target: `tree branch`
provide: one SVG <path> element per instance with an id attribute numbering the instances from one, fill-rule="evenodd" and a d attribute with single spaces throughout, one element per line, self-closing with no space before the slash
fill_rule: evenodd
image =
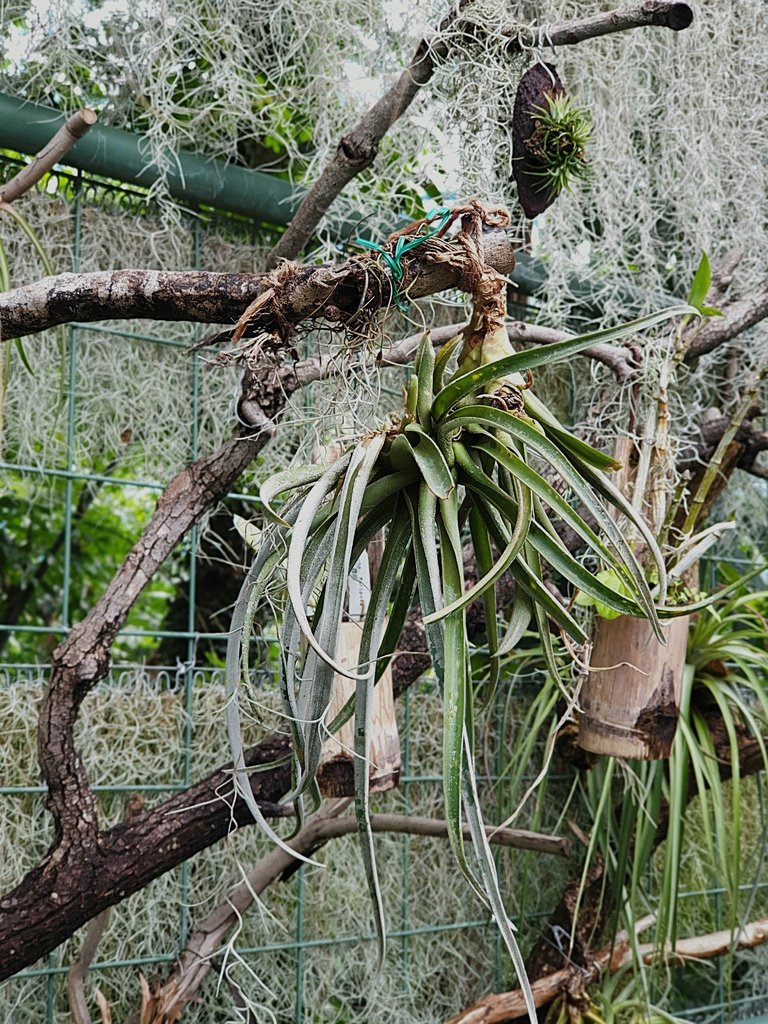
<path id="1" fill-rule="evenodd" d="M 269 293 L 270 300 L 259 310 L 258 329 L 282 338 L 303 321 L 321 318 L 344 323 L 356 316 L 362 305 L 376 301 L 380 309 L 392 302 L 392 288 L 388 273 L 369 255 L 354 257 L 338 265 L 296 265 L 281 270 L 278 280 L 262 274 L 128 270 L 59 275 L 0 294 L 0 336 L 7 338 L 22 337 L 63 323 L 129 318 L 224 324 L 236 322 L 249 307 Z M 410 258 L 403 258 L 409 297 L 415 299 L 460 286 L 467 252 L 458 242 L 444 241 L 414 249 Z M 515 266 L 513 244 L 503 231 L 489 231 L 483 235 L 483 259 L 502 274 L 509 274 Z"/>
<path id="2" fill-rule="evenodd" d="M 667 964 L 684 963 L 691 960 L 709 959 L 725 955 L 732 951 L 752 948 L 768 942 L 768 917 L 747 924 L 735 933 L 725 930 L 679 940 L 659 957 L 655 943 L 642 943 L 638 948 L 639 955 L 647 965 L 659 960 Z M 525 1015 L 526 1008 L 522 991 L 518 989 L 510 992 L 493 994 L 483 998 L 451 1019 L 446 1024 L 501 1024 Z M 586 985 L 594 983 L 604 971 L 612 974 L 632 961 L 633 954 L 627 933 L 623 932 L 617 938 L 616 942 L 600 950 L 587 968 L 578 970 L 579 982 Z M 535 1006 L 540 1007 L 548 1003 L 567 988 L 577 972 L 570 966 L 532 983 Z M 648 925 L 653 920 L 646 918 L 640 923 Z"/>
<path id="3" fill-rule="evenodd" d="M 679 31 L 689 27 L 693 20 L 693 9 L 688 2 L 669 2 L 665 0 L 645 0 L 645 2 L 613 11 L 599 13 L 591 17 L 565 24 L 551 27 L 543 26 L 532 29 L 528 35 L 515 26 L 506 32 L 513 37 L 513 45 L 519 49 L 518 39 L 522 36 L 528 44 L 539 47 L 548 45 L 555 46 L 571 45 L 607 35 L 642 27 L 657 26 Z"/>
<path id="4" fill-rule="evenodd" d="M 281 374 L 282 386 L 287 394 L 316 381 L 333 378 L 344 371 L 345 361 L 336 356 L 306 358 L 283 368 Z M 627 348 L 598 344 L 581 351 L 580 355 L 603 364 L 614 372 L 619 382 L 623 382 L 634 374 L 635 369 L 631 361 L 631 353 Z M 531 343 L 545 345 L 564 340 L 572 336 L 565 332 L 522 321 L 511 321 L 505 326 L 511 342 Z M 419 333 L 407 337 L 379 354 L 376 360 L 380 366 L 397 366 L 409 364 L 414 357 L 423 334 Z M 449 341 L 465 328 L 466 321 L 430 329 L 432 344 L 437 347 Z"/>
<path id="5" fill-rule="evenodd" d="M 725 316 L 708 319 L 701 327 L 692 327 L 693 335 L 685 355 L 685 361 L 690 362 L 721 346 L 768 317 L 768 279 L 746 297 L 729 303 L 723 311 Z"/>
<path id="6" fill-rule="evenodd" d="M 34 159 L 5 184 L 0 189 L 0 202 L 10 203 L 17 199 L 31 188 L 49 171 L 54 167 L 79 139 L 83 137 L 97 121 L 97 114 L 89 108 L 84 108 L 70 117 L 54 135 L 46 146 L 36 155 Z"/>
<path id="7" fill-rule="evenodd" d="M 170 1020 L 172 1012 L 180 1010 L 192 997 L 213 965 L 213 958 L 221 949 L 227 934 L 234 928 L 253 902 L 267 887 L 294 867 L 296 862 L 283 850 L 275 847 L 249 871 L 245 880 L 227 894 L 227 898 L 208 915 L 190 938 L 180 957 L 176 970 L 155 995 L 155 1011 L 160 1020 L 160 1010 Z M 356 832 L 358 827 L 355 817 L 338 817 L 350 803 L 349 799 L 328 801 L 289 844 L 293 850 L 310 857 L 329 840 Z M 570 845 L 567 840 L 519 830 L 487 828 L 489 841 L 500 846 L 535 850 L 541 853 L 568 857 Z M 373 832 L 404 834 L 444 838 L 448 836 L 447 822 L 428 818 L 377 814 L 370 817 Z M 463 832 L 466 843 L 472 841 L 469 829 L 465 826 Z M 139 1024 L 134 1017 L 128 1024 Z"/>
<path id="8" fill-rule="evenodd" d="M 373 163 L 384 135 L 405 112 L 421 89 L 430 81 L 439 63 L 450 54 L 451 36 L 457 37 L 462 34 L 461 11 L 465 2 L 459 0 L 452 6 L 432 38 L 421 41 L 408 65 L 395 83 L 340 141 L 334 156 L 305 197 L 288 227 L 268 257 L 268 267 L 275 267 L 281 259 L 295 259 L 303 250 L 323 217 L 344 188 L 354 177 Z M 628 29 L 655 25 L 678 30 L 688 27 L 694 17 L 690 4 L 664 0 L 646 0 L 637 5 L 563 25 L 521 31 L 519 26 L 510 27 L 508 49 L 513 52 L 525 45 L 571 45 L 595 37 Z"/>
<path id="9" fill-rule="evenodd" d="M 118 884 L 111 896 L 104 888 L 110 876 L 109 836 L 121 837 L 121 829 L 141 831 L 150 819 L 162 833 L 164 824 L 144 815 L 105 834 L 99 831 L 96 801 L 74 741 L 74 727 L 83 698 L 109 670 L 111 644 L 137 599 L 164 560 L 206 509 L 230 490 L 235 480 L 271 436 L 272 425 L 265 423 L 260 435 L 235 437 L 212 456 L 204 457 L 178 474 L 165 490 L 143 535 L 128 555 L 102 597 L 53 654 L 50 681 L 42 703 L 38 731 L 39 757 L 54 825 L 54 843 L 43 861 L 10 893 L 0 901 L 0 944 L 5 951 L 0 976 L 12 973 L 54 947 L 74 930 L 67 922 L 73 912 L 79 926 L 129 892 Z M 150 847 L 162 862 L 159 835 L 150 834 Z M 33 921 L 39 921 L 42 935 L 34 937 Z M 50 935 L 38 952 L 37 944 L 48 929 Z M 141 866 L 126 869 L 141 877 Z M 87 910 L 87 894 L 94 896 Z"/>

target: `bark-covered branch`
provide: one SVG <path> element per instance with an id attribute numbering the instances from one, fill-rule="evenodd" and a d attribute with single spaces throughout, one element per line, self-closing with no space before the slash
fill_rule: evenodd
<path id="1" fill-rule="evenodd" d="M 768 280 L 766 280 L 749 295 L 729 303 L 723 310 L 725 316 L 709 319 L 700 328 L 693 327 L 693 335 L 686 351 L 685 360 L 690 362 L 730 341 L 740 334 L 757 324 L 768 316 Z"/>
<path id="2" fill-rule="evenodd" d="M 659 960 L 670 965 L 723 956 L 737 950 L 750 949 L 768 942 L 768 917 L 748 923 L 735 932 L 724 930 L 678 940 L 673 947 L 660 954 L 655 943 L 641 943 L 637 948 L 638 954 L 647 965 Z M 603 973 L 615 973 L 623 966 L 631 962 L 634 955 L 627 932 L 622 932 L 614 942 L 597 952 L 588 966 L 576 972 L 573 967 L 567 967 L 534 982 L 532 986 L 535 1005 L 541 1008 L 558 996 L 577 976 L 579 987 L 595 983 Z M 510 992 L 490 994 L 449 1020 L 446 1024 L 500 1024 L 525 1016 L 526 1008 L 522 991 L 518 989 Z M 643 924 L 651 923 L 644 919 Z"/>
<path id="3" fill-rule="evenodd" d="M 161 496 L 144 534 L 128 555 L 102 597 L 53 654 L 50 681 L 42 703 L 38 730 L 39 756 L 54 826 L 53 845 L 44 859 L 15 889 L 0 900 L 0 948 L 4 949 L 0 977 L 6 977 L 45 954 L 93 916 L 147 883 L 147 851 L 151 851 L 157 875 L 175 865 L 186 840 L 182 837 L 185 819 L 193 848 L 205 831 L 205 812 L 201 810 L 167 819 L 155 810 L 103 833 L 99 829 L 96 801 L 74 740 L 74 727 L 84 696 L 109 670 L 111 644 L 139 596 L 167 556 L 210 506 L 225 495 L 271 435 L 271 425 L 265 424 L 261 434 L 235 437 L 212 456 L 204 457 L 178 474 Z M 212 798 L 228 778 L 214 779 L 212 792 L 204 786 L 194 802 Z M 169 831 L 175 835 L 171 845 L 164 848 L 164 837 Z M 267 787 L 265 799 L 270 800 L 268 783 L 260 779 L 258 785 Z M 221 836 L 226 832 L 226 823 L 218 823 Z"/>
<path id="4" fill-rule="evenodd" d="M 316 381 L 330 379 L 343 372 L 346 364 L 343 356 L 310 357 L 283 367 L 280 374 L 282 389 L 287 394 Z M 624 347 L 599 344 L 582 349 L 581 356 L 603 364 L 613 372 L 619 382 L 623 382 L 635 373 L 631 351 Z M 506 326 L 509 338 L 514 343 L 547 345 L 564 340 L 572 335 L 539 325 L 522 321 L 510 321 Z M 415 334 L 401 340 L 377 356 L 377 362 L 381 367 L 406 365 L 412 362 L 423 334 Z M 452 339 L 466 326 L 466 321 L 437 327 L 430 330 L 431 341 L 437 348 Z"/>
<path id="5" fill-rule="evenodd" d="M 530 30 L 527 36 L 523 33 L 524 41 L 535 46 L 558 46 L 578 44 L 587 40 L 636 28 L 656 26 L 678 31 L 688 28 L 693 20 L 693 9 L 688 2 L 669 2 L 665 0 L 645 0 L 645 2 L 612 11 L 602 12 L 587 18 L 561 25 L 549 26 L 544 25 Z M 512 46 L 519 46 L 520 29 L 517 27 L 507 31 L 513 38 Z"/>
<path id="6" fill-rule="evenodd" d="M 191 999 L 205 976 L 215 963 L 214 958 L 221 950 L 227 935 L 236 927 L 255 899 L 273 883 L 291 871 L 296 862 L 282 849 L 274 847 L 248 873 L 245 880 L 228 892 L 225 900 L 206 916 L 190 937 L 181 953 L 175 971 L 153 996 L 156 1016 L 160 1020 L 160 1010 L 169 1019 Z M 357 820 L 352 816 L 339 817 L 351 801 L 344 798 L 327 802 L 288 845 L 303 856 L 314 856 L 320 847 L 332 839 L 357 832 Z M 533 850 L 540 853 L 568 857 L 570 844 L 565 839 L 514 829 L 495 829 L 487 827 L 489 841 L 495 845 Z M 448 828 L 445 821 L 413 816 L 376 814 L 371 816 L 372 832 L 447 838 Z M 470 830 L 464 827 L 465 842 L 471 842 Z M 134 1016 L 128 1024 L 138 1024 L 138 1017 Z"/>
<path id="7" fill-rule="evenodd" d="M 86 323 L 110 319 L 149 319 L 159 321 L 187 321 L 218 324 L 234 322 L 261 290 L 265 275 L 257 274 L 140 270 L 124 270 L 84 273 L 67 273 L 41 279 L 33 284 L 13 289 L 0 295 L 0 331 L 3 338 L 23 337 L 61 324 L 77 321 Z"/>
<path id="8" fill-rule="evenodd" d="M 0 294 L 0 338 L 21 337 L 72 321 L 87 322 L 109 319 L 145 319 L 223 324 L 234 324 L 255 301 L 269 293 L 273 300 L 265 303 L 259 314 L 258 329 L 282 338 L 302 322 L 322 318 L 343 324 L 374 302 L 380 309 L 390 304 L 393 296 L 389 275 L 374 258 L 358 256 L 336 265 L 282 267 L 277 279 L 261 274 L 133 270 L 58 275 Z M 446 241 L 415 249 L 403 262 L 408 296 L 415 299 L 460 286 L 467 254 L 460 243 Z M 490 231 L 483 235 L 483 259 L 502 274 L 509 274 L 514 266 L 514 249 L 504 231 Z"/>
<path id="9" fill-rule="evenodd" d="M 423 87 L 428 84 L 440 63 L 450 55 L 452 42 L 464 38 L 465 33 L 461 15 L 466 0 L 455 0 L 433 37 L 420 42 L 411 60 L 396 82 L 339 142 L 335 155 L 303 200 L 287 229 L 269 255 L 268 265 L 274 267 L 282 259 L 294 259 L 302 252 L 323 217 L 348 183 L 358 174 L 373 164 L 383 137 L 408 108 Z M 639 27 L 658 26 L 679 30 L 691 25 L 693 14 L 690 4 L 663 0 L 647 0 L 639 4 L 561 25 L 554 25 L 544 29 L 523 29 L 518 25 L 507 30 L 509 52 L 516 52 L 524 45 L 572 45 L 595 37 Z M 467 30 L 476 33 L 477 26 L 466 26 Z"/>
<path id="10" fill-rule="evenodd" d="M 37 153 L 33 160 L 0 188 L 0 202 L 11 203 L 20 197 L 31 188 L 64 157 L 67 152 L 91 129 L 98 119 L 97 114 L 89 108 L 83 108 L 67 119 L 43 149 Z"/>

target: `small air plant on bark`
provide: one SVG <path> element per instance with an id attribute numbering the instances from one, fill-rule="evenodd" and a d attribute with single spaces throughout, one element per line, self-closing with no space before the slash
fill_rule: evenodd
<path id="1" fill-rule="evenodd" d="M 564 93 L 546 96 L 545 105 L 534 109 L 531 115 L 536 124 L 533 132 L 527 143 L 530 152 L 543 166 L 537 174 L 548 198 L 553 199 L 563 190 L 570 190 L 573 181 L 588 177 L 588 165 L 586 161 L 585 151 L 591 136 L 591 123 L 585 111 L 573 105 L 571 98 Z"/>
<path id="2" fill-rule="evenodd" d="M 383 958 L 385 930 L 369 815 L 369 757 L 372 693 L 396 649 L 406 618 L 415 600 L 421 608 L 436 677 L 444 699 L 443 786 L 451 849 L 465 878 L 496 919 L 527 995 L 531 1021 L 536 1018 L 519 951 L 500 892 L 479 806 L 474 767 L 475 719 L 481 696 L 472 678 L 465 614 L 472 601 L 483 601 L 493 686 L 499 682 L 499 658 L 516 645 L 532 621 L 540 633 L 552 672 L 557 672 L 550 626 L 581 644 L 587 639 L 581 623 L 544 585 L 543 561 L 571 585 L 622 613 L 648 617 L 660 636 L 657 608 L 664 605 L 666 588 L 663 559 L 651 532 L 605 475 L 618 464 L 568 431 L 532 392 L 532 369 L 570 356 L 593 343 L 614 341 L 690 311 L 690 307 L 673 307 L 624 325 L 522 353 L 514 353 L 507 336 L 505 281 L 485 267 L 473 283 L 473 315 L 465 330 L 435 354 L 428 332 L 420 344 L 401 417 L 349 444 L 335 462 L 291 469 L 268 480 L 259 491 L 265 519 L 260 546 L 235 608 L 228 650 L 228 722 L 238 790 L 264 832 L 283 848 L 285 843 L 264 819 L 248 785 L 236 697 L 241 678 L 250 681 L 249 644 L 256 608 L 280 569 L 284 570 L 285 590 L 280 631 L 280 689 L 292 740 L 293 791 L 289 796 L 300 829 L 307 808 L 318 801 L 316 775 L 324 738 L 354 714 L 356 807 L 363 858 L 375 908 L 380 954 Z M 349 572 L 372 539 L 384 529 L 386 542 L 361 632 L 359 662 L 352 670 L 337 660 Z M 605 568 L 613 570 L 623 586 L 611 589 L 570 554 L 554 528 L 557 521 L 570 526 Z M 494 584 L 507 572 L 515 578 L 516 596 L 506 631 L 500 636 Z M 355 694 L 334 721 L 326 720 L 336 674 L 355 679 Z M 652 585 L 627 541 L 616 513 L 632 522 L 650 555 Z M 578 513 L 542 471 L 544 464 L 557 473 L 586 514 Z M 478 580 L 465 591 L 464 548 L 471 545 L 478 570 Z M 462 832 L 463 820 L 470 826 L 476 864 L 467 859 Z M 458 351 L 458 369 L 448 374 L 449 360 Z"/>
<path id="3" fill-rule="evenodd" d="M 569 191 L 575 181 L 585 179 L 590 171 L 585 155 L 592 131 L 591 119 L 585 110 L 575 105 L 562 84 L 553 65 L 538 62 L 522 76 L 515 101 L 513 124 L 513 174 L 518 190 L 518 198 L 527 217 L 532 218 L 545 211 L 562 191 Z"/>

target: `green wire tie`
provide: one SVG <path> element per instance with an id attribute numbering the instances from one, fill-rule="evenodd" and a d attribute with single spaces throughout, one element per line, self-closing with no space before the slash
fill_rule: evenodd
<path id="1" fill-rule="evenodd" d="M 408 303 L 401 298 L 398 285 L 404 279 L 404 270 L 401 263 L 402 257 L 422 243 L 438 234 L 444 227 L 453 212 L 448 207 L 439 207 L 427 220 L 428 224 L 437 218 L 441 219 L 436 227 L 427 229 L 426 233 L 412 238 L 402 235 L 398 237 L 395 248 L 394 253 L 388 252 L 379 244 L 363 238 L 355 238 L 355 244 L 363 248 L 377 252 L 388 268 L 392 276 L 393 298 L 397 307 L 402 310 L 408 310 Z"/>

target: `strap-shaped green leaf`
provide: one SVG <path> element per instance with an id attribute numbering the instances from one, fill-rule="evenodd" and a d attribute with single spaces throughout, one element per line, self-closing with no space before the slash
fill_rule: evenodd
<path id="1" fill-rule="evenodd" d="M 602 471 L 614 471 L 621 468 L 621 463 L 610 455 L 596 449 L 563 427 L 547 407 L 529 390 L 523 393 L 524 408 L 527 414 L 542 424 L 545 428 L 546 433 L 558 444 L 574 455 L 580 460 Z"/>
<path id="2" fill-rule="evenodd" d="M 495 564 L 470 588 L 457 599 L 431 615 L 424 618 L 425 623 L 439 620 L 454 612 L 466 607 L 485 592 L 489 588 L 506 572 L 510 565 L 517 557 L 525 542 L 531 522 L 531 492 L 521 483 L 515 480 L 515 487 L 517 495 L 517 516 L 507 544 Z M 457 445 L 457 462 L 463 467 L 461 459 L 466 451 Z M 462 456 L 458 456 L 461 450 Z"/>
<path id="3" fill-rule="evenodd" d="M 530 600 L 525 593 L 518 593 L 515 598 L 505 633 L 498 647 L 499 658 L 516 648 L 529 626 L 533 615 L 533 608 Z"/>
<path id="4" fill-rule="evenodd" d="M 603 583 L 572 556 L 562 545 L 556 544 L 553 539 L 534 522 L 529 535 L 529 542 L 550 565 L 576 587 L 597 601 L 622 614 L 642 617 L 642 610 L 637 603 L 624 596 Z"/>
<path id="5" fill-rule="evenodd" d="M 417 420 L 424 430 L 429 430 L 431 426 L 431 409 L 434 392 L 434 382 L 435 354 L 429 330 L 423 336 L 420 343 L 415 362 L 414 371 L 418 379 L 417 412 Z"/>
<path id="6" fill-rule="evenodd" d="M 422 482 L 414 505 L 413 496 L 408 492 L 404 492 L 411 519 L 418 595 L 422 613 L 428 615 L 443 605 L 443 586 L 438 552 L 437 531 L 437 500 L 432 491 Z M 437 625 L 428 623 L 426 630 L 428 647 L 439 683 L 441 687 L 445 660 L 443 629 Z"/>
<path id="7" fill-rule="evenodd" d="M 370 665 L 355 673 L 335 660 L 355 534 L 365 489 L 384 443 L 384 434 L 377 434 L 363 442 L 353 455 L 342 489 L 334 532 L 333 547 L 329 557 L 323 605 L 316 626 L 318 632 L 315 636 L 306 618 L 303 603 L 292 602 L 303 633 L 311 648 L 307 655 L 304 674 L 310 681 L 306 700 L 300 704 L 304 734 L 305 760 L 303 775 L 299 787 L 300 792 L 315 778 L 325 733 L 324 720 L 330 702 L 334 673 L 357 679 L 374 674 Z"/>
<path id="8" fill-rule="evenodd" d="M 474 848 L 485 893 L 502 938 L 512 960 L 525 1003 L 530 1024 L 538 1024 L 538 1017 L 532 991 L 520 949 L 514 935 L 515 929 L 507 914 L 503 898 L 499 888 L 497 871 L 483 821 L 478 796 L 471 746 L 468 736 L 464 734 L 466 762 L 463 784 L 463 800 L 467 822 Z"/>
<path id="9" fill-rule="evenodd" d="M 499 644 L 497 617 L 498 613 L 495 586 L 489 586 L 482 594 L 485 627 L 489 657 L 489 680 L 488 693 L 484 696 L 480 714 L 485 711 L 493 699 L 500 677 L 500 661 L 497 653 Z M 472 543 L 479 575 L 483 577 L 490 573 L 494 563 L 489 534 L 482 517 L 476 507 L 471 507 L 468 518 Z"/>
<path id="10" fill-rule="evenodd" d="M 416 567 L 411 535 L 409 546 L 409 550 L 407 559 L 403 566 L 400 585 L 395 595 L 386 629 L 380 645 L 375 674 L 377 682 L 388 666 L 392 656 L 395 652 L 409 613 L 413 604 L 416 587 Z"/>
<path id="11" fill-rule="evenodd" d="M 370 671 L 365 678 L 359 678 L 356 684 L 355 703 L 355 754 L 354 769 L 355 807 L 363 862 L 370 895 L 373 904 L 377 938 L 379 967 L 383 962 L 386 950 L 386 933 L 383 906 L 377 870 L 369 805 L 370 782 L 369 778 L 371 727 L 374 687 L 374 672 Z M 359 652 L 360 664 L 373 669 L 378 656 L 380 643 L 386 626 L 387 611 L 394 588 L 399 584 L 411 529 L 409 513 L 404 506 L 397 513 L 387 538 L 377 577 L 371 591 L 370 601 L 362 631 Z"/>
<path id="12" fill-rule="evenodd" d="M 436 356 L 433 378 L 433 393 L 437 394 L 445 387 L 445 374 L 451 358 L 464 340 L 463 333 L 460 333 L 443 345 L 440 349 Z"/>
<path id="13" fill-rule="evenodd" d="M 339 478 L 331 475 L 332 467 L 311 490 L 302 507 L 292 532 L 287 564 L 287 586 L 289 598 L 305 638 L 317 655 L 337 673 L 355 679 L 359 676 L 335 661 L 334 655 L 346 589 L 354 534 L 367 486 L 385 439 L 382 433 L 364 440 L 353 452 L 345 477 L 339 504 L 339 513 L 336 519 L 333 550 L 330 561 L 328 575 L 333 585 L 327 590 L 317 639 L 309 623 L 301 596 L 300 573 L 301 559 L 314 516 L 329 490 L 328 482 Z M 312 701 L 315 711 L 322 712 L 317 701 Z"/>
<path id="14" fill-rule="evenodd" d="M 552 595 L 522 555 L 517 558 L 510 566 L 509 571 L 534 608 L 538 603 L 552 621 L 580 643 L 586 642 L 589 638 L 579 623 Z M 464 482 L 469 489 L 475 492 L 477 505 L 483 516 L 490 532 L 498 546 L 504 547 L 508 539 L 508 532 L 499 529 L 498 519 L 494 514 L 496 510 L 488 497 L 478 489 L 472 480 L 467 478 Z"/>
<path id="15" fill-rule="evenodd" d="M 658 576 L 656 602 L 660 607 L 665 604 L 667 592 L 667 577 L 665 561 L 655 537 L 645 521 L 634 509 L 630 503 L 606 476 L 586 463 L 576 462 L 575 468 L 590 485 L 619 511 L 633 524 L 640 534 L 647 547 Z M 651 618 L 652 625 L 658 636 L 654 618 Z"/>
<path id="16" fill-rule="evenodd" d="M 443 625 L 445 656 L 442 681 L 444 711 L 442 768 L 445 811 L 449 843 L 460 869 L 480 898 L 487 899 L 483 889 L 470 868 L 466 856 L 462 829 L 463 743 L 467 711 L 467 639 L 464 611 L 456 611 L 446 618 Z M 463 569 L 460 553 L 458 559 L 450 534 L 455 532 L 457 524 L 453 516 L 457 508 L 455 499 L 441 504 L 440 513 L 441 559 L 445 597 L 448 602 L 455 601 L 463 593 Z"/>
<path id="17" fill-rule="evenodd" d="M 246 767 L 239 711 L 236 700 L 240 674 L 240 650 L 243 639 L 243 629 L 247 605 L 254 589 L 265 586 L 275 562 L 275 556 L 280 554 L 271 541 L 267 540 L 249 569 L 234 610 L 227 648 L 226 686 L 227 702 L 226 714 L 229 743 L 233 759 L 235 787 L 249 809 L 259 829 L 274 843 L 290 855 L 304 862 L 313 864 L 317 863 L 291 849 L 283 839 L 277 835 L 264 817 L 253 794 L 248 771 Z"/>
<path id="18" fill-rule="evenodd" d="M 554 568 L 580 589 L 623 614 L 642 615 L 642 610 L 637 603 L 615 592 L 602 583 L 573 558 L 557 537 L 545 530 L 536 522 L 532 522 L 527 539 Z M 508 515 L 514 511 L 516 503 L 474 464 L 462 446 L 455 442 L 458 463 L 472 480 L 475 486 Z M 571 516 L 575 517 L 595 540 L 598 553 L 603 554 L 604 546 L 558 494 L 558 499 L 569 512 L 562 518 L 571 523 Z M 615 560 L 609 552 L 605 551 L 612 566 Z M 529 468 L 520 460 L 522 467 Z M 496 450 L 489 444 L 489 450 Z"/>
<path id="19" fill-rule="evenodd" d="M 305 672 L 303 680 L 297 672 L 297 666 L 301 658 L 301 628 L 291 603 L 287 601 L 283 616 L 283 622 L 280 632 L 281 648 L 280 667 L 278 679 L 284 712 L 290 727 L 296 768 L 293 791 L 288 797 L 296 803 L 306 787 L 301 788 L 306 764 L 304 734 L 301 708 L 309 705 L 310 701 L 308 691 L 315 682 L 315 676 Z M 305 606 L 318 586 L 318 579 L 330 553 L 333 541 L 332 522 L 313 535 L 306 550 L 301 569 L 302 601 Z"/>
<path id="20" fill-rule="evenodd" d="M 452 474 L 440 449 L 434 440 L 418 424 L 408 424 L 405 429 L 405 435 L 411 446 L 416 463 L 425 482 L 437 497 L 441 499 L 447 498 L 454 486 Z"/>
<path id="21" fill-rule="evenodd" d="M 329 468 L 327 464 L 317 464 L 308 466 L 300 466 L 275 474 L 267 479 L 261 486 L 259 490 L 259 498 L 265 518 L 278 525 L 287 526 L 288 522 L 272 508 L 272 501 L 278 494 L 300 488 L 314 483 L 322 477 Z M 346 453 L 339 461 L 344 465 L 348 463 L 351 453 Z"/>
<path id="22" fill-rule="evenodd" d="M 615 557 L 604 542 L 546 479 L 510 449 L 494 438 L 486 435 L 472 437 L 473 447 L 491 454 L 498 463 L 510 472 L 511 476 L 520 480 L 552 509 L 561 520 L 565 523 L 600 556 L 612 566 L 616 562 Z M 492 486 L 494 481 L 488 481 Z"/>
<path id="23" fill-rule="evenodd" d="M 432 411 L 433 419 L 438 422 L 461 400 L 477 393 L 486 384 L 515 372 L 520 372 L 567 358 L 594 344 L 614 341 L 650 328 L 673 317 L 697 312 L 692 306 L 680 304 L 612 328 L 608 328 L 523 352 L 492 362 L 455 378 L 436 395 Z"/>
<path id="24" fill-rule="evenodd" d="M 506 411 L 479 405 L 464 407 L 459 413 L 448 418 L 442 428 L 448 434 L 462 427 L 480 425 L 506 432 L 534 451 L 553 466 L 595 518 L 604 533 L 619 555 L 621 563 L 627 573 L 637 597 L 658 638 L 663 640 L 651 592 L 643 571 L 621 529 L 595 495 L 595 490 L 609 498 L 641 532 L 655 558 L 662 583 L 665 578 L 663 560 L 656 543 L 649 530 L 622 496 L 598 471 L 582 464 L 577 471 L 569 459 L 553 443 L 530 424 Z"/>

